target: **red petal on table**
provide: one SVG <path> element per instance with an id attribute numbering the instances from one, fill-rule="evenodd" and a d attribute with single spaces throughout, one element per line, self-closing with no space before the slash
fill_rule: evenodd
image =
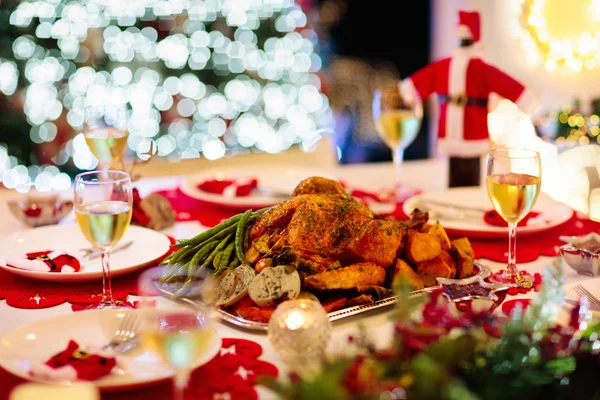
<path id="1" fill-rule="evenodd" d="M 521 311 L 525 311 L 525 310 L 528 306 L 530 303 L 531 299 L 513 299 L 504 302 L 501 308 L 504 314 L 508 316 L 512 316 L 512 314 L 519 305 L 521 309 Z"/>
<path id="2" fill-rule="evenodd" d="M 246 358 L 258 358 L 262 353 L 262 347 L 258 343 L 251 341 L 243 339 L 231 339 L 223 339 L 223 349 L 228 349 L 235 345 L 235 354 L 242 356 Z"/>
<path id="3" fill-rule="evenodd" d="M 490 225 L 504 227 L 508 227 L 508 223 L 493 209 L 484 213 L 483 219 L 485 223 Z M 520 222 L 518 222 L 517 226 L 525 226 L 529 219 L 537 217 L 539 213 L 534 211 L 530 211 Z"/>

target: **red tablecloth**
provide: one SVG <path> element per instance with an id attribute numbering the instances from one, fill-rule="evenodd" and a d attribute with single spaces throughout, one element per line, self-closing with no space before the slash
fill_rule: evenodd
<path id="1" fill-rule="evenodd" d="M 257 378 L 262 375 L 278 377 L 278 369 L 272 364 L 259 359 L 262 354 L 262 347 L 255 342 L 249 340 L 232 338 L 224 338 L 222 348 L 219 354 L 213 359 L 193 372 L 185 395 L 185 400 L 212 400 L 216 399 L 243 400 L 252 400 L 258 398 L 255 388 Z M 134 399 L 153 400 L 167 400 L 172 398 L 172 381 L 169 379 L 136 389 L 102 392 L 102 400 L 130 400 Z M 14 387 L 26 381 L 9 373 L 0 367 L 0 400 L 7 400 L 10 392 Z"/>

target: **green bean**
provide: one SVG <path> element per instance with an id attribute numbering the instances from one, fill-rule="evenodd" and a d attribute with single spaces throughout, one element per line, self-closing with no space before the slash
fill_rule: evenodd
<path id="1" fill-rule="evenodd" d="M 243 240 L 244 238 L 244 234 L 249 218 L 252 216 L 253 212 L 250 208 L 242 214 L 241 218 L 238 223 L 235 235 L 235 249 L 237 257 L 241 263 L 247 263 L 244 252 L 245 252 Z"/>
<path id="2" fill-rule="evenodd" d="M 216 234 L 229 227 L 237 222 L 242 218 L 242 214 L 238 214 L 205 231 L 189 239 L 178 242 L 176 245 L 178 247 L 201 243 L 207 239 L 212 238 Z"/>
<path id="3" fill-rule="evenodd" d="M 223 251 L 218 251 L 212 261 L 213 268 L 215 269 L 219 268 L 222 256 L 223 256 Z"/>
<path id="4" fill-rule="evenodd" d="M 237 267 L 238 266 L 240 261 L 239 260 L 237 257 L 234 257 L 232 261 L 229 263 L 228 267 L 229 269 L 233 269 Z"/>
<path id="5" fill-rule="evenodd" d="M 233 251 L 235 247 L 235 242 L 233 241 L 227 245 L 223 251 L 222 258 L 221 256 L 220 263 L 220 267 L 227 267 L 229 263 L 229 260 Z"/>
<path id="6" fill-rule="evenodd" d="M 192 258 L 188 263 L 189 266 L 193 268 L 194 267 L 200 265 L 202 260 L 218 245 L 219 241 L 217 240 L 212 240 L 207 243 L 203 245 L 203 246 Z"/>
<path id="7" fill-rule="evenodd" d="M 193 253 L 198 251 L 202 248 L 202 243 L 197 245 L 192 245 L 186 248 L 182 249 L 181 253 L 177 256 L 173 257 L 174 258 L 170 260 L 170 263 L 174 263 L 186 261 L 186 262 L 190 260 L 186 259 L 186 257 L 187 257 Z"/>
<path id="8" fill-rule="evenodd" d="M 209 266 L 218 252 L 220 252 L 227 244 L 233 235 L 233 233 L 230 233 L 218 243 L 209 256 L 205 260 L 200 267 L 200 268 L 204 268 Z"/>

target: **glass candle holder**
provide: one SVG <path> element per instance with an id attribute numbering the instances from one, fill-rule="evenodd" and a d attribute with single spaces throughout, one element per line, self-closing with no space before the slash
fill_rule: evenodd
<path id="1" fill-rule="evenodd" d="M 303 299 L 296 299 L 283 302 L 276 309 L 269 322 L 268 331 L 269 339 L 286 367 L 300 376 L 305 377 L 320 370 L 325 357 L 325 351 L 331 336 L 331 323 L 326 311 L 318 301 Z"/>

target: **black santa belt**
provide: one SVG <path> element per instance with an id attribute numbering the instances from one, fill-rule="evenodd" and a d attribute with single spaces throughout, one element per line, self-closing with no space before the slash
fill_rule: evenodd
<path id="1" fill-rule="evenodd" d="M 455 95 L 444 95 L 440 94 L 439 98 L 442 103 L 444 102 L 458 106 L 463 107 L 467 105 L 484 106 L 488 106 L 488 99 L 485 98 L 469 97 L 463 94 Z"/>

